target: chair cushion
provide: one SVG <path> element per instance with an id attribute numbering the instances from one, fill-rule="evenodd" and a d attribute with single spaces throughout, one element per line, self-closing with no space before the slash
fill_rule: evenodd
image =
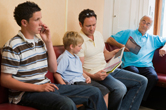
<path id="1" fill-rule="evenodd" d="M 37 109 L 30 107 L 18 105 L 6 103 L 2 104 L 0 104 L 0 110 L 37 110 Z"/>

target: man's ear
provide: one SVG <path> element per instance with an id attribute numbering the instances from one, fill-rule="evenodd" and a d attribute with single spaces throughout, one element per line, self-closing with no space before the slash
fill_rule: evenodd
<path id="1" fill-rule="evenodd" d="M 28 23 L 27 20 L 23 19 L 21 21 L 21 25 L 25 27 L 26 27 Z"/>
<path id="2" fill-rule="evenodd" d="M 81 22 L 79 22 L 80 27 L 82 28 L 83 26 Z"/>

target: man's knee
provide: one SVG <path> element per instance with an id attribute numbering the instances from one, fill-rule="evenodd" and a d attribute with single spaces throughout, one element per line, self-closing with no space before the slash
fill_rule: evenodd
<path id="1" fill-rule="evenodd" d="M 114 90 L 114 93 L 118 95 L 120 97 L 122 97 L 126 94 L 127 90 L 126 86 L 118 86 L 120 87 L 116 87 Z"/>
<path id="2" fill-rule="evenodd" d="M 155 68 L 150 67 L 148 68 L 149 70 L 147 78 L 153 80 L 154 81 L 158 81 L 158 76 L 155 70 L 153 69 Z"/>
<path id="3" fill-rule="evenodd" d="M 148 82 L 149 81 L 157 82 L 158 81 L 158 77 L 157 74 L 151 74 L 146 78 L 148 78 Z"/>
<path id="4" fill-rule="evenodd" d="M 144 76 L 140 76 L 142 77 L 141 80 L 142 85 L 147 85 L 148 81 L 148 79 Z"/>
<path id="5" fill-rule="evenodd" d="M 129 66 L 123 69 L 136 73 L 139 73 L 139 71 L 137 67 L 133 66 Z"/>
<path id="6" fill-rule="evenodd" d="M 61 98 L 61 102 L 60 100 L 59 104 L 55 105 L 54 104 L 55 108 L 58 108 L 58 110 L 77 110 L 75 103 L 69 98 L 64 96 L 62 100 Z"/>
<path id="7" fill-rule="evenodd" d="M 95 95 L 96 94 L 101 95 L 101 92 L 99 88 L 92 86 L 91 85 L 90 90 L 92 93 L 93 91 Z"/>

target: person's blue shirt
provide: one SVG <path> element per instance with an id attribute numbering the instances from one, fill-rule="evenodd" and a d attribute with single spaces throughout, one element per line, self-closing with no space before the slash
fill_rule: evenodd
<path id="1" fill-rule="evenodd" d="M 59 56 L 57 60 L 58 65 L 57 67 L 57 71 L 61 76 L 64 81 L 68 84 L 73 84 L 75 82 L 85 82 L 85 79 L 82 74 L 83 74 L 83 72 L 82 63 L 77 55 L 75 55 L 73 56 L 69 51 L 65 50 L 64 53 Z"/>
<path id="2" fill-rule="evenodd" d="M 137 44 L 141 46 L 141 48 L 138 54 L 137 55 L 131 52 L 124 52 L 123 58 L 122 59 L 123 63 L 122 63 L 121 67 L 124 68 L 128 66 L 145 67 L 153 67 L 152 61 L 155 50 L 160 47 L 164 45 L 166 41 L 166 37 L 160 37 L 156 35 L 151 35 L 147 33 L 146 34 L 142 36 L 142 35 L 137 29 L 135 30 L 125 30 L 121 31 L 116 34 L 111 36 L 113 38 L 118 42 L 125 45 L 127 41 L 130 36 L 134 39 Z"/>

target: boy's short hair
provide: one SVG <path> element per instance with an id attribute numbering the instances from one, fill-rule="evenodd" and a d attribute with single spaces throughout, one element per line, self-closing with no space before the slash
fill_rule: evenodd
<path id="1" fill-rule="evenodd" d="M 82 26 L 86 17 L 87 18 L 94 16 L 97 20 L 97 16 L 93 10 L 88 9 L 84 9 L 84 10 L 80 12 L 79 16 L 78 20 L 79 18 L 79 22 L 81 22 Z"/>
<path id="2" fill-rule="evenodd" d="M 16 7 L 15 8 L 14 13 L 14 17 L 18 25 L 21 26 L 21 20 L 24 19 L 28 21 L 29 23 L 29 19 L 34 15 L 32 14 L 38 11 L 41 11 L 40 7 L 35 3 L 33 2 L 27 1 L 25 2 L 20 4 Z"/>
<path id="3" fill-rule="evenodd" d="M 84 41 L 80 34 L 77 32 L 71 31 L 69 31 L 65 33 L 63 39 L 64 48 L 66 49 L 70 49 L 69 48 L 71 44 L 75 47 L 76 46 L 80 43 L 83 43 Z"/>

